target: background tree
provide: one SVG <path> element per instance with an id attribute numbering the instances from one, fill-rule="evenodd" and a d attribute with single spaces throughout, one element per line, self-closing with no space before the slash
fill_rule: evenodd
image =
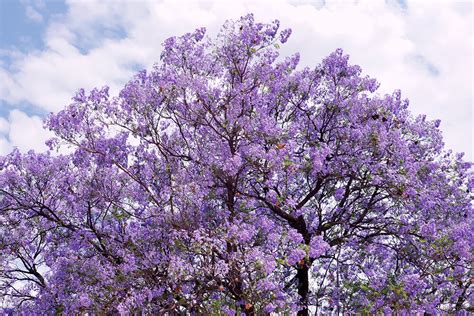
<path id="1" fill-rule="evenodd" d="M 204 29 L 166 40 L 160 62 L 149 73 L 142 71 L 122 89 L 118 97 L 109 97 L 107 88 L 79 92 L 64 110 L 47 118 L 46 124 L 57 136 L 48 143 L 51 149 L 69 148 L 69 154 L 20 154 L 17 150 L 0 160 L 0 177 L 0 289 L 4 302 L 16 311 L 42 313 L 165 313 L 216 314 L 323 313 L 458 312 L 472 309 L 474 225 L 470 191 L 474 185 L 469 163 L 444 149 L 438 121 L 427 121 L 424 116 L 412 118 L 399 91 L 383 96 L 376 94 L 377 81 L 361 75 L 361 68 L 348 64 L 348 57 L 339 48 L 314 68 L 297 69 L 298 55 L 278 58 L 279 43 L 285 43 L 291 30 L 278 31 L 278 20 L 268 24 L 256 23 L 250 14 L 234 22 L 226 22 L 216 40 L 206 39 Z"/>

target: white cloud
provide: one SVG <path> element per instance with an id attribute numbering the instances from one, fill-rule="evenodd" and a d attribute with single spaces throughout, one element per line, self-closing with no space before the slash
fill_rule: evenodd
<path id="1" fill-rule="evenodd" d="M 210 34 L 215 34 L 226 19 L 238 17 L 249 12 L 254 12 L 257 20 L 268 21 L 279 18 L 283 27 L 292 27 L 293 34 L 287 45 L 282 48 L 282 55 L 300 51 L 303 65 L 313 66 L 338 46 L 351 55 L 351 62 L 361 65 L 365 73 L 377 78 L 382 85 L 381 92 L 388 92 L 401 87 L 403 95 L 411 99 L 411 108 L 414 113 L 427 113 L 431 119 L 440 118 L 448 147 L 467 152 L 468 159 L 472 160 L 472 35 L 472 2 L 448 2 L 408 1 L 404 9 L 394 1 L 375 0 L 370 1 L 252 0 L 231 1 L 209 0 L 201 1 L 165 0 L 159 2 L 125 1 L 119 5 L 114 1 L 69 1 L 67 14 L 51 22 L 45 37 L 46 49 L 15 57 L 8 71 L 0 67 L 0 78 L 4 84 L 0 88 L 0 97 L 12 103 L 26 101 L 49 111 L 56 111 L 63 107 L 78 88 L 83 87 L 87 89 L 108 84 L 115 93 L 133 74 L 136 66 L 149 67 L 160 58 L 161 44 L 166 37 L 180 34 L 205 25 Z M 121 36 L 107 36 L 117 31 Z"/>
<path id="2" fill-rule="evenodd" d="M 32 149 L 38 152 L 45 151 L 47 148 L 44 142 L 48 139 L 51 138 L 52 134 L 43 128 L 42 118 L 35 116 L 29 116 L 24 112 L 17 110 L 11 110 L 8 119 L 0 118 L 0 154 L 6 154 L 16 147 L 22 152 L 26 152 Z"/>
<path id="3" fill-rule="evenodd" d="M 26 17 L 33 21 L 39 23 L 43 22 L 43 16 L 32 6 L 28 5 L 25 10 Z"/>
<path id="4" fill-rule="evenodd" d="M 42 23 L 44 19 L 42 14 L 40 13 L 38 9 L 42 9 L 46 6 L 43 0 L 20 0 L 20 3 L 24 6 L 25 12 L 26 17 L 30 20 L 37 23 Z"/>
<path id="5" fill-rule="evenodd" d="M 5 119 L 1 117 L 0 118 L 0 134 L 4 134 L 8 133 L 9 129 L 9 122 Z"/>

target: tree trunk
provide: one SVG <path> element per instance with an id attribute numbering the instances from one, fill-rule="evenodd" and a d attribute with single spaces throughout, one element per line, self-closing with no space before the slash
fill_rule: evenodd
<path id="1" fill-rule="evenodd" d="M 296 278 L 297 276 L 298 286 L 298 293 L 300 297 L 300 302 L 302 306 L 302 309 L 298 311 L 297 315 L 305 316 L 309 315 L 308 304 L 309 282 L 309 269 L 305 261 L 304 265 L 298 268 Z"/>

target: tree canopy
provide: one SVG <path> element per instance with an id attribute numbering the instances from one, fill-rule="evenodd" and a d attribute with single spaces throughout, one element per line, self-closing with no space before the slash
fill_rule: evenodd
<path id="1" fill-rule="evenodd" d="M 399 91 L 387 96 L 377 93 L 378 81 L 361 74 L 361 67 L 349 64 L 347 55 L 339 48 L 313 68 L 297 67 L 300 56 L 279 57 L 279 45 L 285 43 L 292 31 L 279 29 L 279 21 L 266 24 L 255 22 L 251 14 L 225 23 L 216 39 L 207 38 L 204 29 L 165 40 L 160 60 L 150 71 L 141 71 L 115 96 L 109 96 L 107 87 L 90 91 L 79 90 L 68 107 L 48 117 L 45 124 L 56 136 L 48 142 L 50 152 L 23 154 L 16 150 L 0 159 L 0 296 L 6 312 L 53 314 L 203 314 L 222 315 L 310 314 L 453 313 L 474 309 L 473 284 L 474 220 L 471 193 L 474 182 L 469 163 L 444 148 L 438 121 L 411 115 Z"/>

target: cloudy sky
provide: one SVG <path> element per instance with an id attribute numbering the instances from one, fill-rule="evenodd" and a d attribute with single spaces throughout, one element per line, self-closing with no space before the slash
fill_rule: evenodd
<path id="1" fill-rule="evenodd" d="M 426 113 L 430 119 L 441 119 L 446 146 L 458 152 L 465 152 L 468 160 L 472 161 L 473 153 L 473 1 L 392 0 L 349 1 L 311 0 L 204 0 L 124 1 L 84 0 L 80 1 L 46 0 L 0 0 L 0 154 L 5 154 L 13 148 L 43 150 L 48 133 L 42 130 L 42 119 L 47 113 L 60 110 L 80 87 L 90 89 L 97 86 L 109 85 L 115 94 L 139 69 L 148 68 L 158 61 L 164 39 L 205 26 L 211 36 L 215 34 L 226 19 L 234 19 L 253 11 L 257 20 L 264 22 L 279 19 L 283 28 L 292 27 L 293 35 L 281 51 L 283 55 L 300 51 L 303 65 L 314 66 L 338 46 L 351 56 L 351 62 L 360 65 L 365 73 L 378 79 L 381 84 L 380 93 L 401 89 L 403 96 L 410 99 L 413 114 Z"/>

